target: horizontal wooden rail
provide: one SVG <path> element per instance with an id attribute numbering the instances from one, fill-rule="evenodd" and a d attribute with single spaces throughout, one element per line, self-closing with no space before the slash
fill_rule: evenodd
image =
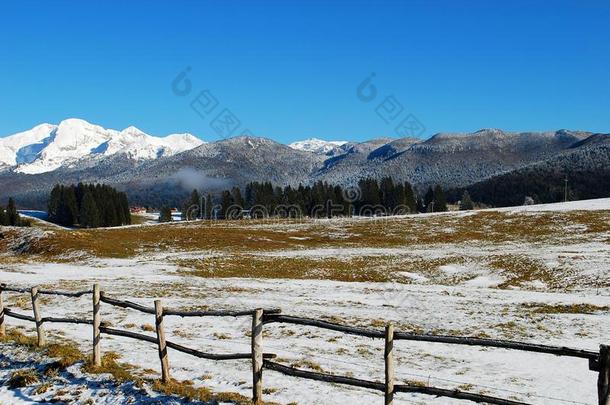
<path id="1" fill-rule="evenodd" d="M 350 377 L 340 376 L 298 369 L 275 362 L 265 360 L 263 363 L 263 367 L 267 369 L 279 372 L 286 375 L 320 381 L 336 383 L 370 389 L 381 391 L 385 391 L 385 385 L 380 382 L 374 382 Z"/>
<path id="2" fill-rule="evenodd" d="M 286 375 L 319 381 L 335 383 L 380 391 L 385 391 L 385 383 L 365 380 L 349 377 L 328 374 L 298 369 L 275 362 L 266 360 L 263 364 L 264 368 L 278 372 Z M 529 405 L 525 403 L 473 393 L 455 390 L 415 385 L 394 385 L 394 392 L 400 392 L 417 393 L 449 398 L 469 400 L 474 402 L 498 405 Z"/>
<path id="3" fill-rule="evenodd" d="M 136 310 L 142 312 L 155 315 L 155 309 L 151 307 L 147 307 L 139 304 L 128 301 L 114 299 L 109 297 L 105 296 L 104 292 L 100 292 L 100 301 L 115 306 L 123 308 L 128 308 Z"/>
<path id="4" fill-rule="evenodd" d="M 354 335 L 372 338 L 385 338 L 385 332 L 378 330 L 347 326 L 321 320 L 285 315 L 270 315 L 264 314 L 264 324 L 275 323 L 284 323 L 301 325 L 306 326 L 312 326 L 344 333 Z"/>
<path id="5" fill-rule="evenodd" d="M 407 340 L 477 346 L 491 347 L 516 350 L 543 353 L 571 357 L 582 358 L 596 361 L 599 355 L 597 352 L 590 351 L 565 347 L 560 347 L 527 343 L 505 340 L 487 339 L 468 337 L 460 337 L 441 335 L 437 335 L 417 334 L 405 332 L 394 332 L 394 340 Z M 364 337 L 375 338 L 385 338 L 385 331 L 343 325 L 335 323 L 320 320 L 284 315 L 266 315 L 264 323 L 285 323 L 316 327 Z"/>
<path id="6" fill-rule="evenodd" d="M 40 323 L 61 323 L 82 324 L 86 324 L 91 325 L 92 321 L 90 320 L 74 318 L 68 318 L 48 317 L 44 317 L 40 319 Z M 18 319 L 32 322 L 36 322 L 35 318 L 31 316 L 26 315 L 15 312 L 7 308 L 4 308 L 4 314 L 7 316 Z"/>
<path id="7" fill-rule="evenodd" d="M 251 353 L 239 353 L 217 354 L 207 353 L 192 349 L 173 342 L 167 341 L 166 346 L 175 350 L 200 358 L 214 360 L 226 360 L 247 359 L 251 359 Z M 100 333 L 117 336 L 126 337 L 151 343 L 158 344 L 158 339 L 155 337 L 139 333 L 118 329 L 101 326 L 99 327 Z M 274 358 L 276 354 L 264 354 L 264 358 Z"/>
<path id="8" fill-rule="evenodd" d="M 106 327 L 104 326 L 100 326 L 99 329 L 100 332 L 110 335 L 125 337 L 148 342 L 155 344 L 159 343 L 158 342 L 157 338 L 143 334 L 124 330 Z"/>
<path id="9" fill-rule="evenodd" d="M 455 390 L 432 387 L 412 385 L 394 385 L 394 392 L 413 393 L 417 393 L 435 396 L 466 400 L 472 401 L 477 403 L 481 403 L 499 405 L 530 405 L 527 403 L 499 398 L 486 395 L 462 391 L 455 389 Z"/>
<path id="10" fill-rule="evenodd" d="M 213 360 L 226 360 L 247 359 L 251 359 L 251 353 L 240 353 L 220 354 L 216 354 L 206 353 L 193 349 L 168 341 L 166 343 L 167 347 L 171 348 L 178 351 L 200 358 L 208 359 Z"/>
<path id="11" fill-rule="evenodd" d="M 0 290 L 4 291 L 20 293 L 30 293 L 30 289 L 24 288 L 10 287 L 5 284 L 1 284 L 0 286 Z"/>
<path id="12" fill-rule="evenodd" d="M 38 290 L 38 294 L 49 295 L 55 295 L 69 297 L 75 297 L 77 298 L 83 296 L 83 295 L 92 294 L 92 290 L 87 290 L 75 292 L 58 291 L 52 290 Z"/>
<path id="13" fill-rule="evenodd" d="M 226 316 L 231 317 L 248 316 L 252 316 L 255 310 L 229 311 L 218 310 L 206 311 L 187 311 L 164 308 L 163 313 L 164 316 L 196 317 L 205 317 L 209 316 L 211 317 L 216 316 L 221 317 Z M 281 309 L 275 308 L 271 309 L 264 309 L 265 313 L 277 314 L 281 313 Z"/>
<path id="14" fill-rule="evenodd" d="M 51 323 L 60 323 L 81 324 L 91 325 L 93 324 L 92 320 L 81 319 L 75 318 L 66 318 L 48 317 L 44 317 L 40 319 L 42 323 L 48 322 Z"/>
<path id="15" fill-rule="evenodd" d="M 52 290 L 44 290 L 40 289 L 37 294 L 48 295 L 56 295 L 70 297 L 80 297 L 84 295 L 91 294 L 93 290 L 87 290 L 75 292 L 60 291 Z M 0 285 L 0 290 L 9 292 L 22 293 L 30 293 L 31 289 L 24 288 L 10 287 L 5 284 Z"/>
<path id="16" fill-rule="evenodd" d="M 30 316 L 14 312 L 8 308 L 4 308 L 4 315 L 14 318 L 18 319 L 32 322 L 36 322 L 35 318 L 32 316 Z"/>
<path id="17" fill-rule="evenodd" d="M 394 339 L 399 340 L 424 341 L 431 342 L 454 344 L 477 346 L 491 347 L 515 350 L 542 353 L 560 356 L 572 357 L 596 360 L 600 353 L 580 349 L 536 344 L 505 340 L 467 337 L 459 337 L 444 335 L 428 335 L 416 334 L 405 332 L 395 332 Z"/>
<path id="18" fill-rule="evenodd" d="M 255 310 L 250 310 L 232 311 L 228 310 L 198 311 L 194 311 L 176 310 L 168 308 L 163 308 L 163 316 L 195 317 L 223 317 L 228 316 L 232 317 L 245 316 L 252 316 Z M 148 307 L 133 302 L 122 300 L 114 299 L 107 296 L 102 291 L 100 294 L 100 300 L 105 303 L 123 308 L 128 308 L 151 314 L 155 314 L 155 309 L 152 307 Z M 281 309 L 274 308 L 266 310 L 273 314 L 277 314 L 281 313 Z"/>

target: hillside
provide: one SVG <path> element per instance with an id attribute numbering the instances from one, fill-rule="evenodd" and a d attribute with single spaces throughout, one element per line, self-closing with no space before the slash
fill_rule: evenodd
<path id="1" fill-rule="evenodd" d="M 566 186 L 565 179 L 567 179 L 567 200 L 578 200 L 600 198 L 610 196 L 610 137 L 602 135 L 594 135 L 551 158 L 504 174 L 495 176 L 466 188 L 474 200 L 493 206 L 512 206 L 522 204 L 526 196 L 530 196 L 538 203 L 562 201 L 565 197 Z M 461 196 L 462 190 L 458 189 L 450 192 L 451 199 L 458 200 Z"/>

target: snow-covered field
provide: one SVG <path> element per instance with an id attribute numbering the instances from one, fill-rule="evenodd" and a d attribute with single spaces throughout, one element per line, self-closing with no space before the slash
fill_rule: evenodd
<path id="1" fill-rule="evenodd" d="M 147 239 L 131 254 L 111 256 L 67 249 L 63 254 L 27 250 L 39 239 L 53 245 L 58 232 L 75 232 L 66 230 L 27 230 L 29 237 L 9 235 L 0 269 L 1 283 L 79 291 L 98 281 L 109 296 L 150 305 L 159 297 L 167 308 L 281 308 L 284 313 L 382 329 L 387 322 L 393 322 L 398 330 L 469 336 L 493 337 L 597 350 L 600 343 L 609 343 L 610 313 L 610 199 L 560 204 L 499 209 L 482 212 L 435 214 L 386 219 L 341 219 L 295 223 L 271 223 L 241 222 L 230 226 L 233 232 L 226 235 L 215 227 L 209 232 L 219 240 L 193 241 L 203 224 L 177 224 L 151 227 L 163 238 L 162 230 L 172 229 L 174 243 L 155 250 Z M 597 374 L 588 370 L 588 361 L 513 351 L 431 343 L 397 341 L 397 380 L 471 391 L 538 404 L 595 404 Z M 273 324 L 265 325 L 264 350 L 278 355 L 278 361 L 296 367 L 383 381 L 383 342 L 308 327 Z M 200 350 L 214 352 L 248 352 L 250 318 L 185 319 L 168 317 L 165 322 L 168 339 Z M 379 403 L 384 399 L 377 392 L 292 378 L 267 370 L 264 374 L 265 400 L 283 403 Z M 203 361 L 169 350 L 172 377 L 221 391 L 251 395 L 250 361 Z M 103 336 L 102 350 L 120 352 L 123 361 L 158 372 L 158 358 L 154 346 L 124 338 Z M 102 318 L 116 327 L 141 332 L 155 322 L 152 315 L 102 305 Z M 43 316 L 90 316 L 90 296 L 67 301 L 45 296 L 42 306 Z M 47 325 L 53 338 L 76 340 L 85 352 L 90 350 L 90 326 Z M 411 394 L 397 394 L 395 403 L 450 404 L 462 402 Z M 29 314 L 28 296 L 5 293 L 5 305 Z M 118 250 L 128 242 L 112 240 L 111 235 L 131 236 L 124 230 L 96 231 Z M 18 398 L 4 386 L 0 390 L 0 401 L 38 400 L 43 397 L 29 394 Z M 8 317 L 8 327 L 23 326 L 31 333 L 32 325 Z M 77 231 L 71 244 L 88 235 Z M 376 271 L 369 280 L 360 273 Z"/>

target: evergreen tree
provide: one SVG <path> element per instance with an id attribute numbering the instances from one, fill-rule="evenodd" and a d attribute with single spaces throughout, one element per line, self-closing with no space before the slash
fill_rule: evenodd
<path id="1" fill-rule="evenodd" d="M 126 225 L 130 225 L 131 223 L 131 214 L 129 206 L 129 204 L 126 193 L 121 193 L 119 194 L 120 202 L 120 206 L 123 212 L 125 220 L 124 224 Z"/>
<path id="2" fill-rule="evenodd" d="M 49 217 L 50 221 L 54 222 L 58 222 L 58 215 L 59 207 L 61 200 L 61 185 L 55 185 L 52 190 L 50 194 L 47 206 L 47 210 Z"/>
<path id="3" fill-rule="evenodd" d="M 221 201 L 221 212 L 220 214 L 222 218 L 229 219 L 231 214 L 229 211 L 230 208 L 233 203 L 233 200 L 230 192 L 226 190 L 222 192 Z"/>
<path id="4" fill-rule="evenodd" d="M 424 196 L 424 201 L 423 199 L 424 205 L 426 210 L 431 210 L 431 204 L 434 200 L 434 191 L 432 187 L 430 186 Z"/>
<path id="5" fill-rule="evenodd" d="M 82 199 L 80 214 L 79 225 L 82 227 L 90 228 L 94 228 L 99 226 L 99 214 L 96 203 L 92 192 L 84 191 Z"/>
<path id="6" fill-rule="evenodd" d="M 9 198 L 7 207 L 6 212 L 7 221 L 9 226 L 19 226 L 20 224 L 20 218 L 18 213 L 17 210 L 15 202 L 13 198 Z"/>
<path id="7" fill-rule="evenodd" d="M 381 204 L 389 211 L 393 210 L 398 204 L 398 198 L 395 194 L 395 189 L 394 184 L 391 177 L 387 177 L 382 179 L 379 186 L 381 197 Z"/>
<path id="8" fill-rule="evenodd" d="M 233 187 L 231 194 L 233 201 L 233 203 L 243 209 L 245 208 L 245 202 L 243 198 L 242 197 L 241 192 L 239 187 Z"/>
<path id="9" fill-rule="evenodd" d="M 465 190 L 462 196 L 462 198 L 460 204 L 460 210 L 472 210 L 474 209 L 474 205 L 467 190 Z"/>
<path id="10" fill-rule="evenodd" d="M 433 212 L 443 212 L 448 211 L 446 198 L 443 190 L 440 185 L 436 185 L 434 189 L 434 203 Z"/>
<path id="11" fill-rule="evenodd" d="M 212 198 L 210 194 L 209 193 L 206 197 L 205 208 L 205 218 L 210 219 L 212 219 L 212 211 L 213 205 Z"/>
<path id="12" fill-rule="evenodd" d="M 8 220 L 4 209 L 5 208 L 0 205 L 0 226 L 4 226 L 8 225 Z"/>
<path id="13" fill-rule="evenodd" d="M 411 213 L 415 213 L 418 212 L 418 209 L 416 197 L 412 187 L 410 183 L 405 181 L 404 186 L 404 203 L 409 209 Z"/>
<path id="14" fill-rule="evenodd" d="M 159 222 L 171 222 L 172 220 L 172 212 L 170 208 L 166 206 L 165 206 L 161 208 L 159 218 Z"/>

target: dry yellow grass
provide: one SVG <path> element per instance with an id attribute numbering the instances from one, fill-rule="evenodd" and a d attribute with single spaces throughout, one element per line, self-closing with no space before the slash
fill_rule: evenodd
<path id="1" fill-rule="evenodd" d="M 176 223 L 163 225 L 109 229 L 77 230 L 72 231 L 56 229 L 47 236 L 32 243 L 28 250 L 28 254 L 40 254 L 50 258 L 58 258 L 70 251 L 84 252 L 99 257 L 130 257 L 142 252 L 162 249 L 189 251 L 209 250 L 214 251 L 240 251 L 249 250 L 266 251 L 301 248 L 374 246 L 379 247 L 416 246 L 426 244 L 458 243 L 482 241 L 495 243 L 505 241 L 522 242 L 532 242 L 558 237 L 558 232 L 568 238 L 572 233 L 565 231 L 569 227 L 580 227 L 573 234 L 610 232 L 610 211 L 526 213 L 508 213 L 491 211 L 462 216 L 450 215 L 419 217 L 372 219 L 359 219 L 339 221 L 281 221 L 271 224 L 263 220 Z M 9 250 L 8 243 L 19 234 L 19 230 L 4 231 L 4 239 L 0 239 L 0 250 Z"/>
<path id="2" fill-rule="evenodd" d="M 475 276 L 470 274 L 446 274 L 439 270 L 439 266 L 473 264 L 491 269 L 505 280 L 499 288 L 520 287 L 538 279 L 551 288 L 570 288 L 572 281 L 568 281 L 561 263 L 550 268 L 543 261 L 521 254 L 500 252 L 482 257 L 469 256 L 468 249 L 485 246 L 494 252 L 494 246 L 534 246 L 542 244 L 560 246 L 594 240 L 603 243 L 610 241 L 610 211 L 513 213 L 507 212 L 481 211 L 460 215 L 411 216 L 403 218 L 323 220 L 283 220 L 201 221 L 115 229 L 71 230 L 56 229 L 41 237 L 28 239 L 26 244 L 18 244 L 22 230 L 6 230 L 0 242 L 0 254 L 4 254 L 8 263 L 19 263 L 28 258 L 34 261 L 74 262 L 74 256 L 106 258 L 146 257 L 149 252 L 180 252 L 207 253 L 202 258 L 192 255 L 164 259 L 181 267 L 181 272 L 202 277 L 245 277 L 299 279 L 325 279 L 341 281 L 410 283 L 411 279 L 403 274 L 414 273 L 423 275 L 433 283 L 450 285 L 462 283 Z M 360 248 L 397 248 L 404 252 L 399 255 L 365 254 L 342 257 L 286 256 L 280 253 L 307 249 L 350 249 L 357 253 Z M 421 257 L 409 251 L 423 248 L 443 253 L 436 257 Z M 465 248 L 459 254 L 442 252 L 446 246 Z M 20 253 L 16 255 L 16 245 L 20 245 Z"/>

